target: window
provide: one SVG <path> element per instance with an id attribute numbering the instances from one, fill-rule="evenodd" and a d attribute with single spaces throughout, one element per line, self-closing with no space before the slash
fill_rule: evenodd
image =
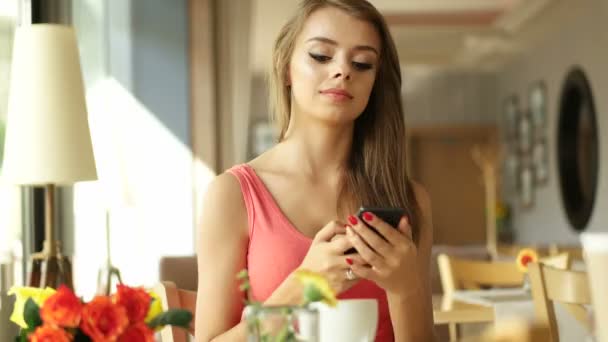
<path id="1" fill-rule="evenodd" d="M 6 129 L 6 119 L 7 115 L 9 82 L 12 51 L 13 39 L 17 17 L 17 4 L 18 0 L 2 0 L 0 3 L 0 174 L 2 167 L 2 162 L 4 150 L 4 140 Z M 20 244 L 21 226 L 20 190 L 18 187 L 0 183 L 0 262 L 7 262 L 7 259 L 15 261 L 15 265 L 19 267 L 20 261 L 21 249 Z M 16 275 L 18 276 L 22 273 L 17 269 Z M 19 276 L 15 281 L 20 282 Z"/>

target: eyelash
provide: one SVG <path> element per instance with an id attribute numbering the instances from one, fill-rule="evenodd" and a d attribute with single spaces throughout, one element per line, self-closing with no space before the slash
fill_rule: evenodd
<path id="1" fill-rule="evenodd" d="M 352 62 L 353 66 L 358 70 L 363 71 L 371 69 L 374 66 L 370 63 Z M 324 63 L 332 59 L 328 56 L 309 53 L 310 57 L 320 63 Z"/>

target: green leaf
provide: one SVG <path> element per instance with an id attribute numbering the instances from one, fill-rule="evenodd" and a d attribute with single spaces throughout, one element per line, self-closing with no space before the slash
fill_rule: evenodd
<path id="1" fill-rule="evenodd" d="M 24 311 L 24 319 L 28 327 L 28 331 L 33 331 L 42 324 L 42 321 L 39 314 L 39 306 L 30 298 L 28 298 L 25 304 Z"/>
<path id="2" fill-rule="evenodd" d="M 28 332 L 26 329 L 21 329 L 19 336 L 18 335 L 15 339 L 15 342 L 28 342 L 27 336 Z"/>
<path id="3" fill-rule="evenodd" d="M 247 269 L 243 269 L 237 273 L 237 279 L 248 279 L 248 271 Z"/>
<path id="4" fill-rule="evenodd" d="M 303 296 L 306 303 L 316 302 L 319 301 L 323 300 L 323 295 L 317 287 L 312 284 L 307 284 L 304 289 Z"/>
<path id="5" fill-rule="evenodd" d="M 248 291 L 250 289 L 250 285 L 249 282 L 246 282 L 242 283 L 239 287 L 240 291 L 245 292 L 243 291 Z"/>
<path id="6" fill-rule="evenodd" d="M 289 322 L 286 322 L 281 329 L 277 335 L 275 339 L 275 341 L 286 342 L 290 342 L 295 341 L 295 336 L 293 332 L 291 330 L 289 326 Z"/>
<path id="7" fill-rule="evenodd" d="M 156 316 L 153 320 L 148 323 L 148 326 L 153 329 L 160 326 L 170 325 L 185 328 L 187 329 L 193 317 L 192 313 L 186 310 L 180 309 L 171 309 Z"/>

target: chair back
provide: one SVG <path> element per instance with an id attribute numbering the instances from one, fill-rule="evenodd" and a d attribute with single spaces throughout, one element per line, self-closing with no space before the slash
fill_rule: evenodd
<path id="1" fill-rule="evenodd" d="M 554 308 L 554 302 L 558 302 L 563 306 L 590 332 L 591 328 L 586 308 L 582 305 L 591 305 L 591 298 L 587 276 L 585 272 L 558 269 L 547 265 L 536 263 L 531 263 L 528 268 L 536 317 L 539 322 L 548 325 L 551 337 L 550 341 L 556 342 L 560 340 L 557 325 L 557 321 Z"/>
<path id="2" fill-rule="evenodd" d="M 524 276 L 522 272 L 517 269 L 516 262 L 489 261 L 461 259 L 444 254 L 440 254 L 437 259 L 442 286 L 444 295 L 452 293 L 456 290 L 470 290 L 479 289 L 483 287 L 516 287 L 522 285 Z"/>
<path id="3" fill-rule="evenodd" d="M 162 256 L 159 262 L 159 277 L 160 281 L 169 281 L 175 283 L 178 288 L 187 290 L 196 291 L 198 282 L 197 275 L 198 270 L 197 267 L 197 259 L 196 255 L 191 255 L 187 256 Z"/>
<path id="4" fill-rule="evenodd" d="M 197 292 L 178 288 L 173 282 L 167 281 L 162 281 L 154 287 L 154 291 L 160 298 L 162 304 L 163 310 L 174 309 L 184 309 L 189 311 L 194 315 L 196 311 L 196 293 Z M 178 327 L 166 326 L 160 331 L 161 339 L 162 342 L 188 342 L 188 333 L 194 335 L 194 316 L 188 330 L 186 331 Z"/>
<path id="5" fill-rule="evenodd" d="M 518 269 L 515 262 L 474 260 L 458 258 L 441 253 L 438 257 L 439 272 L 444 294 L 449 294 L 456 290 L 474 290 L 483 287 L 515 287 L 523 285 L 524 274 Z M 571 259 L 569 253 L 564 253 L 556 255 L 542 258 L 540 258 L 540 262 L 560 269 L 569 269 L 571 265 Z"/>

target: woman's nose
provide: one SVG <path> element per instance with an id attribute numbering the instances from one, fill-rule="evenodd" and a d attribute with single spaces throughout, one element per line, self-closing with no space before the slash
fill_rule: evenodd
<path id="1" fill-rule="evenodd" d="M 336 68 L 333 72 L 333 78 L 342 78 L 346 80 L 350 80 L 351 76 L 351 72 L 350 68 L 347 63 L 344 63 L 340 62 L 342 63 L 337 63 Z"/>

